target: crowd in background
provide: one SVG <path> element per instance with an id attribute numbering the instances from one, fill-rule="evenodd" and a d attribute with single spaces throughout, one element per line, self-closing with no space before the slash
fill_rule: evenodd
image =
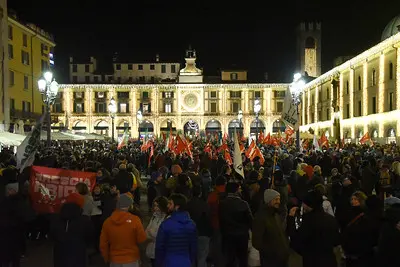
<path id="1" fill-rule="evenodd" d="M 100 141 L 53 142 L 51 149 L 43 147 L 38 151 L 34 165 L 90 172 L 96 172 L 96 184 L 91 193 L 86 183 L 76 184 L 76 190 L 68 196 L 58 214 L 38 214 L 32 209 L 29 194 L 29 167 L 19 173 L 12 150 L 5 149 L 0 153 L 1 177 L 0 228 L 0 258 L 3 266 L 19 266 L 20 258 L 26 253 L 26 239 L 49 238 L 54 244 L 54 266 L 87 266 L 92 256 L 100 252 L 106 264 L 115 267 L 135 267 L 148 261 L 154 266 L 278 266 L 287 266 L 294 251 L 301 256 L 305 267 L 324 266 L 400 266 L 400 261 L 396 254 L 396 247 L 400 239 L 400 149 L 395 145 L 347 145 L 343 148 L 328 148 L 321 151 L 307 150 L 299 152 L 293 147 L 282 145 L 278 147 L 259 145 L 263 155 L 252 160 L 243 156 L 244 177 L 239 176 L 221 154 L 204 152 L 205 142 L 197 139 L 192 145 L 192 156 L 185 153 L 178 155 L 165 150 L 165 144 L 155 142 L 154 155 L 149 159 L 149 152 L 141 150 L 141 144 L 134 142 L 119 150 L 112 144 Z M 144 225 L 143 210 L 152 211 L 150 221 Z M 148 206 L 141 205 L 141 195 L 146 192 Z M 146 184 L 141 178 L 148 175 L 150 179 Z M 145 258 L 140 251 L 141 246 L 145 251 Z"/>

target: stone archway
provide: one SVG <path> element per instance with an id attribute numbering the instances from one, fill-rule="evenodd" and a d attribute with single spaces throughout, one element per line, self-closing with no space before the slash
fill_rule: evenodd
<path id="1" fill-rule="evenodd" d="M 189 137 L 192 138 L 199 134 L 199 125 L 196 121 L 192 120 L 189 120 L 189 121 L 185 123 L 183 129 L 184 127 L 184 135 Z"/>
<path id="2" fill-rule="evenodd" d="M 164 133 L 168 133 L 170 132 L 175 133 L 176 131 L 176 124 L 173 120 L 167 119 L 168 120 L 164 120 L 160 125 L 160 132 Z"/>
<path id="3" fill-rule="evenodd" d="M 139 125 L 139 136 L 144 137 L 149 137 L 153 136 L 154 132 L 154 127 L 153 123 L 148 120 L 143 120 Z"/>
<path id="4" fill-rule="evenodd" d="M 221 124 L 218 120 L 212 119 L 206 123 L 205 132 L 207 136 L 212 136 L 221 132 Z"/>
<path id="5" fill-rule="evenodd" d="M 104 120 L 100 120 L 96 122 L 94 128 L 94 132 L 97 134 L 104 135 L 108 136 L 109 130 L 110 127 L 108 122 Z"/>
<path id="6" fill-rule="evenodd" d="M 242 136 L 243 136 L 243 129 L 244 131 L 243 123 L 238 119 L 233 119 L 235 120 L 230 121 L 228 125 L 228 133 L 231 138 L 234 136 L 235 129 L 237 131 L 237 135 Z"/>

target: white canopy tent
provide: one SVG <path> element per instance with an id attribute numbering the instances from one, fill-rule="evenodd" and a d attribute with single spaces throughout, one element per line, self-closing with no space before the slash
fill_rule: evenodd
<path id="1" fill-rule="evenodd" d="M 11 133 L 9 132 L 0 132 L 0 144 L 4 145 L 5 146 L 16 146 L 20 145 L 25 138 L 26 136 L 24 135 Z"/>
<path id="2" fill-rule="evenodd" d="M 81 136 L 74 134 L 66 132 L 51 132 L 51 139 L 54 140 L 73 140 L 71 141 L 78 140 L 84 140 L 85 138 Z M 43 131 L 41 133 L 41 140 L 46 140 L 47 138 L 47 132 Z"/>

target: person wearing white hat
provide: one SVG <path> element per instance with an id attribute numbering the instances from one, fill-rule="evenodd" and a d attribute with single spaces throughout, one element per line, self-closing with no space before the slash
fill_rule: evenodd
<path id="1" fill-rule="evenodd" d="M 271 189 L 267 189 L 264 193 L 264 201 L 265 205 L 260 208 L 258 212 L 257 212 L 253 221 L 252 234 L 252 241 L 253 247 L 259 251 L 260 255 L 260 261 L 262 267 L 268 266 L 287 267 L 290 253 L 289 250 L 289 242 L 284 230 L 282 218 L 279 214 L 280 200 L 280 193 Z"/>

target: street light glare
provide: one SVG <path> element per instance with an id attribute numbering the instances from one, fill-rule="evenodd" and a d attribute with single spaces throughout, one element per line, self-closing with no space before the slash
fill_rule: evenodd
<path id="1" fill-rule="evenodd" d="M 294 80 L 297 81 L 297 80 L 301 79 L 302 75 L 299 73 L 295 73 L 294 76 Z"/>
<path id="2" fill-rule="evenodd" d="M 55 81 L 53 81 L 52 83 L 51 81 L 50 90 L 53 95 L 57 95 L 59 87 L 58 83 Z"/>
<path id="3" fill-rule="evenodd" d="M 52 81 L 53 77 L 53 76 L 52 72 L 48 71 L 44 73 L 44 77 L 47 82 L 50 83 Z"/>
<path id="4" fill-rule="evenodd" d="M 38 82 L 38 88 L 41 93 L 43 93 L 45 91 L 46 87 L 46 80 L 44 79 L 39 79 Z"/>

